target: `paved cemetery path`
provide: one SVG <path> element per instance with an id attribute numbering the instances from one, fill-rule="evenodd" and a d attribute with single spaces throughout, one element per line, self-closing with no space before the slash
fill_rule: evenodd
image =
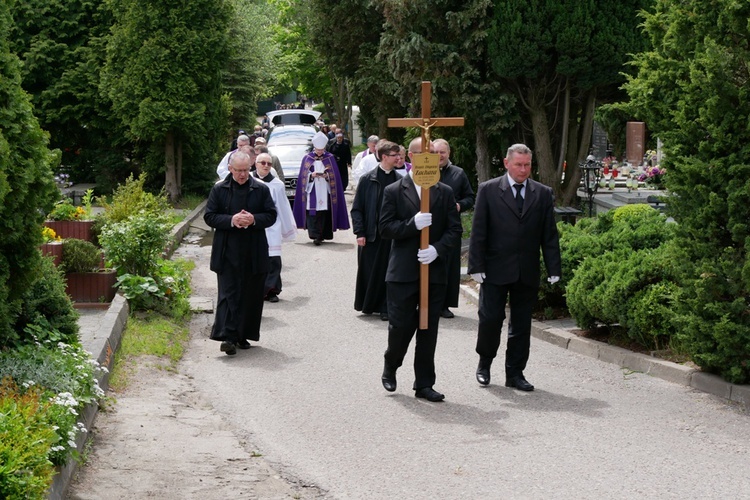
<path id="1" fill-rule="evenodd" d="M 615 366 L 533 339 L 527 377 L 537 388 L 532 394 L 504 388 L 502 372 L 495 367 L 492 384 L 484 389 L 475 382 L 476 307 L 462 302 L 453 320 L 441 320 L 437 352 L 437 389 L 446 394 L 446 402 L 435 404 L 413 398 L 412 348 L 398 374 L 398 391 L 387 394 L 379 383 L 388 326 L 378 318 L 353 311 L 353 287 L 356 270 L 356 243 L 350 231 L 336 233 L 335 240 L 316 248 L 300 230 L 297 242 L 284 246 L 281 302 L 265 305 L 261 342 L 231 358 L 219 352 L 218 343 L 206 339 L 212 315 L 199 313 L 194 320 L 189 348 L 177 375 L 151 371 L 128 393 L 120 395 L 113 411 L 100 417 L 93 454 L 71 498 L 335 498 L 339 499 L 532 498 L 546 499 L 653 498 L 740 498 L 750 493 L 750 416 L 740 408 L 705 393 Z M 185 243 L 177 255 L 195 259 L 194 295 L 215 298 L 215 277 L 208 269 L 209 247 Z"/>

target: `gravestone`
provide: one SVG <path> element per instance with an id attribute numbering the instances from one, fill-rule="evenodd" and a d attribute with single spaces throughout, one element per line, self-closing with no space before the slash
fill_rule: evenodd
<path id="1" fill-rule="evenodd" d="M 591 146 L 592 144 L 593 155 L 596 160 L 600 160 L 606 157 L 609 143 L 606 131 L 596 122 L 594 122 L 592 133 L 592 139 Z"/>
<path id="2" fill-rule="evenodd" d="M 642 163 L 645 152 L 645 122 L 627 122 L 626 129 L 626 161 L 632 165 L 641 165 Z"/>

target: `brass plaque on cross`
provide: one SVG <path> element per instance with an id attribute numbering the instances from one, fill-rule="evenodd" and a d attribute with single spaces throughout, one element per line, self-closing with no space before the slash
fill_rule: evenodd
<path id="1" fill-rule="evenodd" d="M 426 189 L 438 183 L 440 179 L 439 158 L 439 154 L 427 153 L 417 153 L 412 155 L 412 163 L 413 179 L 415 184 Z"/>

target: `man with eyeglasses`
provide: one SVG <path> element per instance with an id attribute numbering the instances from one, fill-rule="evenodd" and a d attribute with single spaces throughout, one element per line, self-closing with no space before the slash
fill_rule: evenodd
<path id="1" fill-rule="evenodd" d="M 272 173 L 284 183 L 285 178 L 281 164 L 279 158 L 275 155 L 271 154 L 268 148 L 267 148 L 265 139 L 261 137 L 256 139 L 256 143 L 254 149 L 257 155 L 263 153 L 267 153 L 271 156 L 273 164 L 273 168 Z"/>
<path id="2" fill-rule="evenodd" d="M 296 237 L 296 227 L 291 208 L 286 196 L 284 183 L 272 174 L 272 156 L 266 152 L 258 155 L 255 163 L 256 169 L 253 173 L 254 177 L 264 182 L 269 187 L 273 201 L 277 211 L 277 219 L 275 223 L 266 229 L 266 233 L 270 263 L 270 267 L 265 284 L 264 299 L 270 302 L 275 303 L 279 301 L 278 295 L 282 289 L 281 271 L 282 267 L 281 255 L 283 242 L 294 241 Z"/>
<path id="3" fill-rule="evenodd" d="M 358 184 L 351 211 L 352 229 L 357 237 L 358 253 L 358 268 L 356 280 L 354 308 L 366 314 L 379 313 L 381 320 L 388 321 L 385 276 L 390 252 L 391 240 L 382 238 L 378 226 L 383 195 L 386 187 L 399 179 L 394 169 L 400 157 L 399 145 L 389 141 L 383 141 L 378 152 L 381 161 L 377 168 L 364 175 Z"/>
<path id="4" fill-rule="evenodd" d="M 210 269 L 217 274 L 218 286 L 218 297 L 214 322 L 209 338 L 221 342 L 220 351 L 230 355 L 236 354 L 236 348 L 249 349 L 249 340 L 258 341 L 262 315 L 265 280 L 270 267 L 267 239 L 265 229 L 273 225 L 277 218 L 277 213 L 269 188 L 262 182 L 250 176 L 251 157 L 243 151 L 236 151 L 229 161 L 230 175 L 213 186 L 209 195 L 203 219 L 208 226 L 215 229 L 210 260 Z"/>

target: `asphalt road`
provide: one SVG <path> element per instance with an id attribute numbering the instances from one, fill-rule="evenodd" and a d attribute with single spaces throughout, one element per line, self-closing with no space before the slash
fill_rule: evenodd
<path id="1" fill-rule="evenodd" d="M 589 358 L 534 339 L 526 377 L 537 387 L 533 393 L 524 393 L 503 387 L 502 356 L 497 359 L 491 386 L 482 388 L 475 382 L 477 307 L 462 302 L 453 320 L 441 320 L 436 358 L 437 378 L 436 389 L 446 394 L 445 403 L 430 403 L 413 397 L 412 348 L 398 374 L 398 390 L 387 394 L 380 382 L 388 326 L 377 315 L 365 316 L 353 310 L 356 257 L 355 236 L 349 231 L 337 232 L 335 240 L 316 248 L 301 230 L 297 242 L 284 245 L 282 278 L 285 285 L 278 304 L 265 303 L 260 343 L 231 357 L 219 352 L 219 343 L 208 340 L 206 327 L 194 329 L 190 346 L 180 370 L 238 436 L 244 437 L 283 477 L 318 487 L 327 498 L 351 499 L 520 498 L 526 499 L 637 498 L 750 498 L 750 415 L 738 407 L 701 392 Z M 185 244 L 177 253 L 195 259 L 194 294 L 215 298 L 215 276 L 207 269 L 210 247 Z"/>

